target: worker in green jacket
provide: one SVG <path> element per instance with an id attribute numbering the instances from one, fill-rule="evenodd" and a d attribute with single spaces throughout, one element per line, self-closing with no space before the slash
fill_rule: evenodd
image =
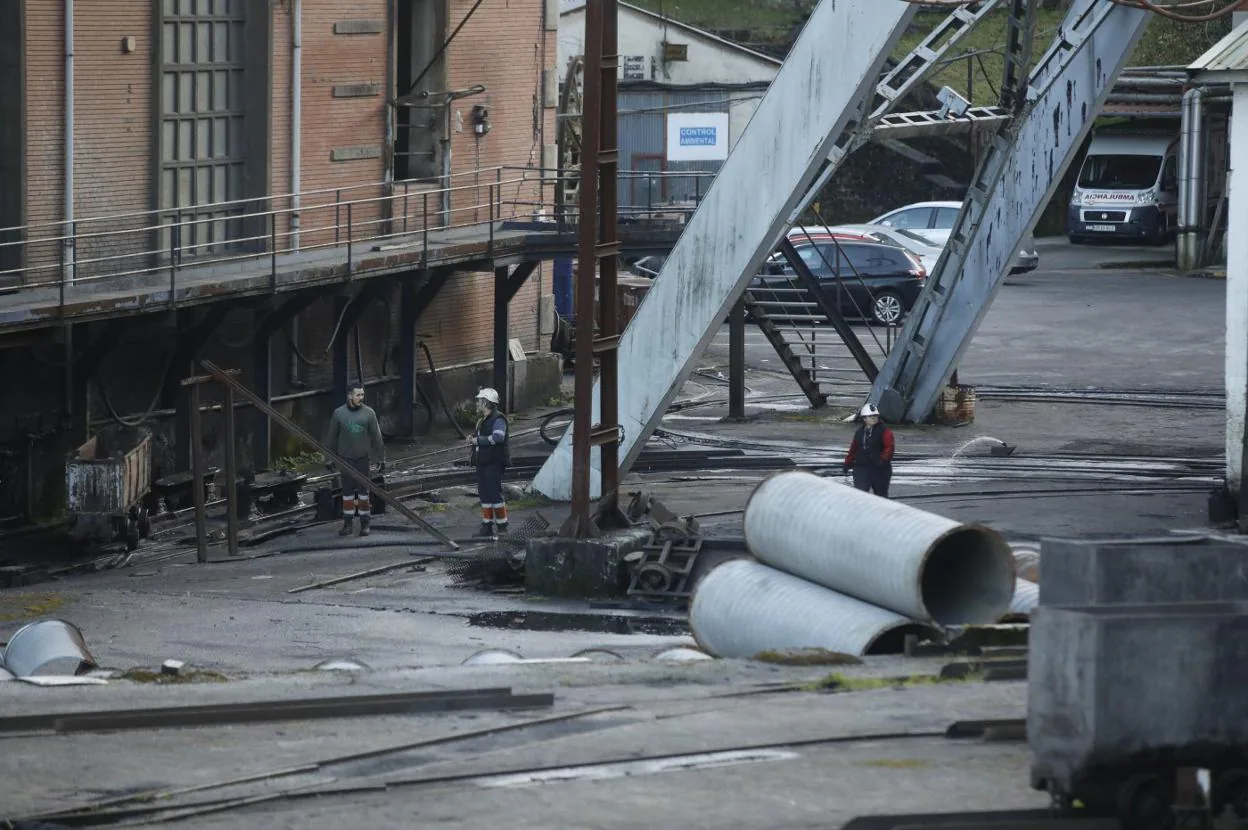
<path id="1" fill-rule="evenodd" d="M 385 468 L 385 447 L 377 416 L 372 408 L 364 404 L 364 387 L 357 385 L 349 390 L 347 403 L 334 411 L 325 442 L 326 448 L 344 460 L 367 480 L 371 480 L 371 461 L 377 459 L 379 475 Z M 343 525 L 339 535 L 346 536 L 351 534 L 354 516 L 358 514 L 360 518 L 360 536 L 368 536 L 371 507 L 369 488 L 343 475 Z M 326 465 L 331 473 L 336 469 L 331 461 Z"/>

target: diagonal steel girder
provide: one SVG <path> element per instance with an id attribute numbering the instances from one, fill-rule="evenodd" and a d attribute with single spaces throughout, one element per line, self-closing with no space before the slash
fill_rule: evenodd
<path id="1" fill-rule="evenodd" d="M 733 306 L 783 233 L 791 215 L 867 95 L 876 87 L 883 65 L 917 10 L 915 4 L 894 0 L 820 0 L 755 113 L 660 272 L 619 343 L 619 422 L 623 430 L 620 469 L 630 466 Z M 551 498 L 567 500 L 572 494 L 572 430 L 567 431 L 534 480 L 533 488 Z M 595 448 L 591 458 L 591 493 L 601 496 L 601 453 Z M 595 386 L 591 422 L 598 420 L 602 386 Z"/>
<path id="2" fill-rule="evenodd" d="M 1099 0 L 1076 0 L 1065 18 L 1054 43 L 1030 75 L 1024 109 L 1018 120 L 996 134 L 988 147 L 945 250 L 872 389 L 871 397 L 889 421 L 921 421 L 927 418 L 982 321 L 1026 235 L 1030 233 L 1102 109 L 1114 83 L 1152 17 L 1147 11 Z"/>

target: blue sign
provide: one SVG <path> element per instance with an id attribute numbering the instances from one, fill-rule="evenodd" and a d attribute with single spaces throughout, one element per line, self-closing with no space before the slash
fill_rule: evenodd
<path id="1" fill-rule="evenodd" d="M 681 147 L 714 147 L 717 143 L 717 127 L 682 127 L 679 131 L 679 142 Z"/>

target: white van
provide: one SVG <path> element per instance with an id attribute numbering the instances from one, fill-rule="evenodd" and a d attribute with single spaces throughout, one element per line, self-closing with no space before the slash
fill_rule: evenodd
<path id="1" fill-rule="evenodd" d="M 1125 240 L 1145 240 L 1162 245 L 1177 228 L 1178 192 L 1177 159 L 1179 139 L 1175 134 L 1096 134 L 1092 140 L 1078 177 L 1068 209 L 1067 232 L 1072 243 L 1079 244 L 1098 238 Z"/>

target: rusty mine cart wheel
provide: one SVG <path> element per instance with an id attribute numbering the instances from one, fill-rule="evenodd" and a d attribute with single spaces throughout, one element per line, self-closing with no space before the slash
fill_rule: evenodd
<path id="1" fill-rule="evenodd" d="M 1248 820 L 1248 769 L 1230 769 L 1218 772 L 1214 778 L 1211 790 L 1211 813 L 1216 819 L 1229 807 L 1240 821 Z"/>
<path id="2" fill-rule="evenodd" d="M 665 566 L 658 563 L 647 563 L 640 568 L 637 575 L 637 585 L 652 593 L 666 593 L 671 590 L 674 580 L 674 574 Z"/>

